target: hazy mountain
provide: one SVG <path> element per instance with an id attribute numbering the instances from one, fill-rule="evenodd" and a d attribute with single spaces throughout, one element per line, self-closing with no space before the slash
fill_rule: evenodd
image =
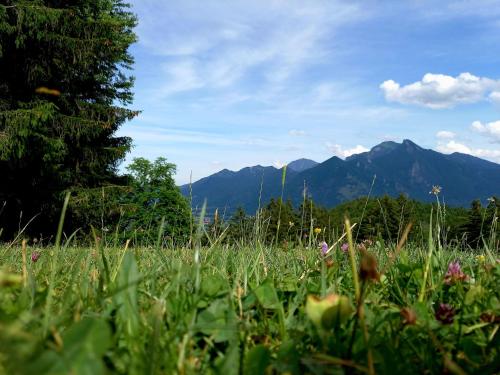
<path id="1" fill-rule="evenodd" d="M 287 167 L 288 170 L 292 170 L 296 172 L 302 172 L 315 166 L 319 164 L 318 162 L 308 159 L 306 159 L 302 158 L 289 163 Z"/>
<path id="2" fill-rule="evenodd" d="M 371 191 L 372 196 L 379 196 L 385 194 L 396 196 L 402 193 L 420 201 L 429 201 L 436 198 L 428 194 L 434 184 L 442 187 L 442 194 L 447 204 L 457 206 L 469 206 L 472 199 L 480 199 L 484 202 L 490 196 L 500 194 L 500 165 L 465 154 L 456 153 L 447 155 L 431 150 L 422 148 L 409 140 L 404 140 L 401 144 L 394 142 L 384 142 L 374 147 L 370 151 L 348 157 L 345 161 L 335 156 L 321 163 L 305 159 L 296 160 L 288 165 L 284 195 L 285 199 L 290 199 L 295 203 L 301 203 L 305 183 L 307 194 L 316 202 L 328 207 L 334 206 L 344 201 L 367 195 Z M 273 197 L 280 197 L 282 170 L 272 167 L 254 166 L 235 172 L 224 170 L 193 183 L 192 187 L 193 206 L 200 206 L 207 197 L 209 210 L 217 207 L 231 211 L 241 205 L 249 212 L 253 212 L 259 206 L 259 201 L 265 204 Z M 189 195 L 189 186 L 185 185 L 180 188 L 185 195 Z"/>

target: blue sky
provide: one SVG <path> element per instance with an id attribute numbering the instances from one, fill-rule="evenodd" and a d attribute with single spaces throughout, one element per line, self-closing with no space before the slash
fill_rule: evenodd
<path id="1" fill-rule="evenodd" d="M 139 21 L 137 32 L 140 41 L 130 49 L 136 61 L 133 73 L 136 77 L 134 109 L 142 110 L 141 115 L 121 128 L 120 134 L 132 136 L 135 145 L 126 162 L 138 156 L 153 159 L 162 155 L 178 166 L 176 179 L 179 184 L 189 182 L 191 172 L 194 181 L 224 168 L 234 170 L 255 164 L 280 166 L 301 157 L 322 161 L 334 155 L 341 157 L 364 151 L 385 140 L 411 139 L 422 146 L 447 153 L 459 151 L 500 163 L 500 0 L 453 1 L 297 1 L 249 0 L 245 1 L 131 0 Z"/>

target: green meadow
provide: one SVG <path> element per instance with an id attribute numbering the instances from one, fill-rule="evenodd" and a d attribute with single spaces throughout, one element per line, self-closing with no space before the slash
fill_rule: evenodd
<path id="1" fill-rule="evenodd" d="M 54 246 L 44 247 L 24 242 L 7 244 L 0 248 L 1 269 L 0 282 L 0 372 L 7 374 L 243 374 L 331 374 L 386 373 L 390 374 L 495 373 L 500 369 L 499 340 L 500 288 L 500 265 L 497 252 L 484 241 L 484 247 L 473 252 L 443 245 L 437 238 L 439 224 L 431 224 L 426 247 L 406 242 L 405 232 L 396 244 L 378 240 L 355 243 L 349 225 L 327 249 L 322 242 L 325 232 L 317 229 L 310 245 L 289 248 L 262 244 L 258 239 L 248 244 L 220 245 L 217 240 L 203 245 L 203 225 L 199 226 L 190 247 L 162 246 L 161 239 L 147 247 L 131 247 L 130 243 L 114 245 L 113 238 L 96 238 L 91 246 L 80 247 L 73 237 L 65 238 L 60 231 Z"/>

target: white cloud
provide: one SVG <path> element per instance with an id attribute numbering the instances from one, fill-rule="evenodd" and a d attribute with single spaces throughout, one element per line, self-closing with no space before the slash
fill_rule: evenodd
<path id="1" fill-rule="evenodd" d="M 454 132 L 448 131 L 446 131 L 442 130 L 444 131 L 439 131 L 436 133 L 436 137 L 440 139 L 451 139 L 455 138 L 456 134 Z"/>
<path id="2" fill-rule="evenodd" d="M 486 136 L 491 138 L 493 142 L 495 142 L 500 143 L 500 120 L 497 121 L 484 124 L 479 121 L 474 121 L 472 124 L 472 128 L 476 131 Z"/>
<path id="3" fill-rule="evenodd" d="M 358 145 L 352 148 L 348 149 L 344 149 L 341 145 L 337 144 L 333 144 L 327 141 L 326 145 L 327 149 L 336 156 L 341 158 L 345 158 L 355 154 L 357 154 L 369 151 L 369 149 L 361 145 Z"/>
<path id="4" fill-rule="evenodd" d="M 460 104 L 464 104 L 475 103 L 486 99 L 489 94 L 492 100 L 496 97 L 495 90 L 500 91 L 500 80 L 496 80 L 488 78 L 475 76 L 469 73 L 462 73 L 456 77 L 440 74 L 436 74 L 426 73 L 422 80 L 403 86 L 392 80 L 388 80 L 382 83 L 380 87 L 384 93 L 387 101 L 423 106 L 433 109 L 438 109 L 451 108 Z"/>
<path id="5" fill-rule="evenodd" d="M 289 131 L 289 135 L 292 136 L 297 137 L 301 137 L 307 135 L 307 133 L 303 130 L 293 129 Z"/>
<path id="6" fill-rule="evenodd" d="M 493 91 L 489 96 L 490 100 L 494 103 L 496 104 L 500 104 L 500 91 Z"/>
<path id="7" fill-rule="evenodd" d="M 437 150 L 443 153 L 447 154 L 456 152 L 461 153 L 467 154 L 481 158 L 488 159 L 496 162 L 500 162 L 500 150 L 494 150 L 478 148 L 473 148 L 461 143 L 452 140 L 446 143 L 438 143 Z"/>

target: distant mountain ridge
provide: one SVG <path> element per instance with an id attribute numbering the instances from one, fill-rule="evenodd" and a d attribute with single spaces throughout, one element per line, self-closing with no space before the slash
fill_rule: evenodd
<path id="1" fill-rule="evenodd" d="M 290 162 L 287 166 L 287 168 L 296 172 L 302 172 L 313 167 L 314 167 L 320 163 L 317 162 L 309 159 L 305 159 L 303 158 Z"/>
<path id="2" fill-rule="evenodd" d="M 304 183 L 308 195 L 317 203 L 327 207 L 332 207 L 345 201 L 368 195 L 371 190 L 372 196 L 407 194 L 410 198 L 429 202 L 435 198 L 428 193 L 433 185 L 440 185 L 446 203 L 453 206 L 469 206 L 472 200 L 480 199 L 484 202 L 488 197 L 500 194 L 500 165 L 467 154 L 455 153 L 447 155 L 428 149 L 424 149 L 407 139 L 401 143 L 385 142 L 373 147 L 370 151 L 350 156 L 344 160 L 335 156 L 321 163 L 306 159 L 300 159 L 290 163 L 287 169 L 284 197 L 298 205 L 303 199 Z M 254 166 L 235 171 L 223 170 L 200 180 L 192 184 L 192 199 L 193 207 L 201 207 L 206 197 L 209 208 L 231 211 L 241 206 L 248 212 L 254 212 L 260 204 L 264 205 L 272 198 L 280 197 L 282 170 L 272 167 Z M 187 184 L 180 188 L 184 195 L 189 195 L 190 190 Z"/>

